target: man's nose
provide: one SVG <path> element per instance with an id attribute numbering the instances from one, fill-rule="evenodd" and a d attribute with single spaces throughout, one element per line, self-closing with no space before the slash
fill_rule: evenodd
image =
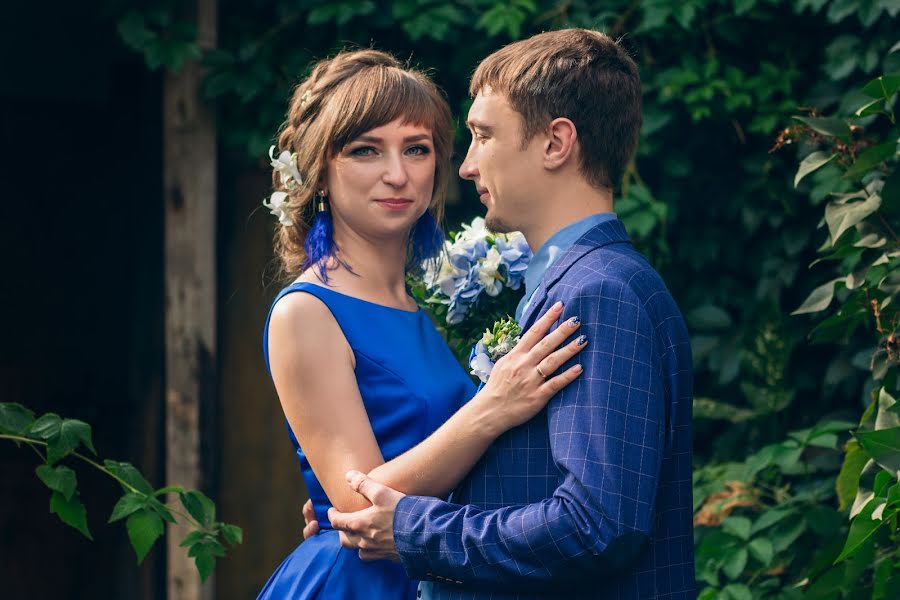
<path id="1" fill-rule="evenodd" d="M 465 157 L 459 169 L 459 174 L 461 178 L 469 180 L 474 180 L 477 176 L 478 173 L 473 155 L 471 146 L 470 146 Z"/>

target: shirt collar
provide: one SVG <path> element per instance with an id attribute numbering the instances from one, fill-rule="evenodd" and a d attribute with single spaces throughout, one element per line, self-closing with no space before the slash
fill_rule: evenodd
<path id="1" fill-rule="evenodd" d="M 516 317 L 520 318 L 524 309 L 547 270 L 553 262 L 587 232 L 602 223 L 616 219 L 617 215 L 613 211 L 594 214 L 568 225 L 555 233 L 539 248 L 530 261 L 524 277 L 526 287 L 524 296 L 518 307 Z"/>

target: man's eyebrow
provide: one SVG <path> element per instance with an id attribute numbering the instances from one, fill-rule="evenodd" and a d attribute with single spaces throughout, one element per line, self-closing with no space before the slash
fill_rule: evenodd
<path id="1" fill-rule="evenodd" d="M 482 122 L 472 119 L 468 119 L 466 122 L 467 128 L 471 130 L 476 128 L 483 131 L 487 133 L 492 133 L 494 128 Z"/>

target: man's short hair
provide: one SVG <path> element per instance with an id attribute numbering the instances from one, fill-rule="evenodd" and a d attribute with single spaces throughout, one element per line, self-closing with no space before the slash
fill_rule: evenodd
<path id="1" fill-rule="evenodd" d="M 620 183 L 624 171 L 635 150 L 642 121 L 640 79 L 635 63 L 621 46 L 605 34 L 585 29 L 567 29 L 543 33 L 511 44 L 495 52 L 482 61 L 474 73 L 470 86 L 470 93 L 473 98 L 482 90 L 489 87 L 492 93 L 501 93 L 523 118 L 523 146 L 555 118 L 564 117 L 570 119 L 576 127 L 581 150 L 580 167 L 587 180 L 594 186 L 612 188 Z"/>

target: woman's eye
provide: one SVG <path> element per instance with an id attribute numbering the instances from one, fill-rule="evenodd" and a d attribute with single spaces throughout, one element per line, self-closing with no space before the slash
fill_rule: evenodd
<path id="1" fill-rule="evenodd" d="M 369 156 L 375 152 L 374 148 L 370 146 L 364 147 L 358 147 L 351 150 L 350 154 L 354 156 Z"/>
<path id="2" fill-rule="evenodd" d="M 427 146 L 421 145 L 417 145 L 410 147 L 407 151 L 409 154 L 418 156 L 419 155 L 423 155 L 427 154 L 431 151 Z"/>

